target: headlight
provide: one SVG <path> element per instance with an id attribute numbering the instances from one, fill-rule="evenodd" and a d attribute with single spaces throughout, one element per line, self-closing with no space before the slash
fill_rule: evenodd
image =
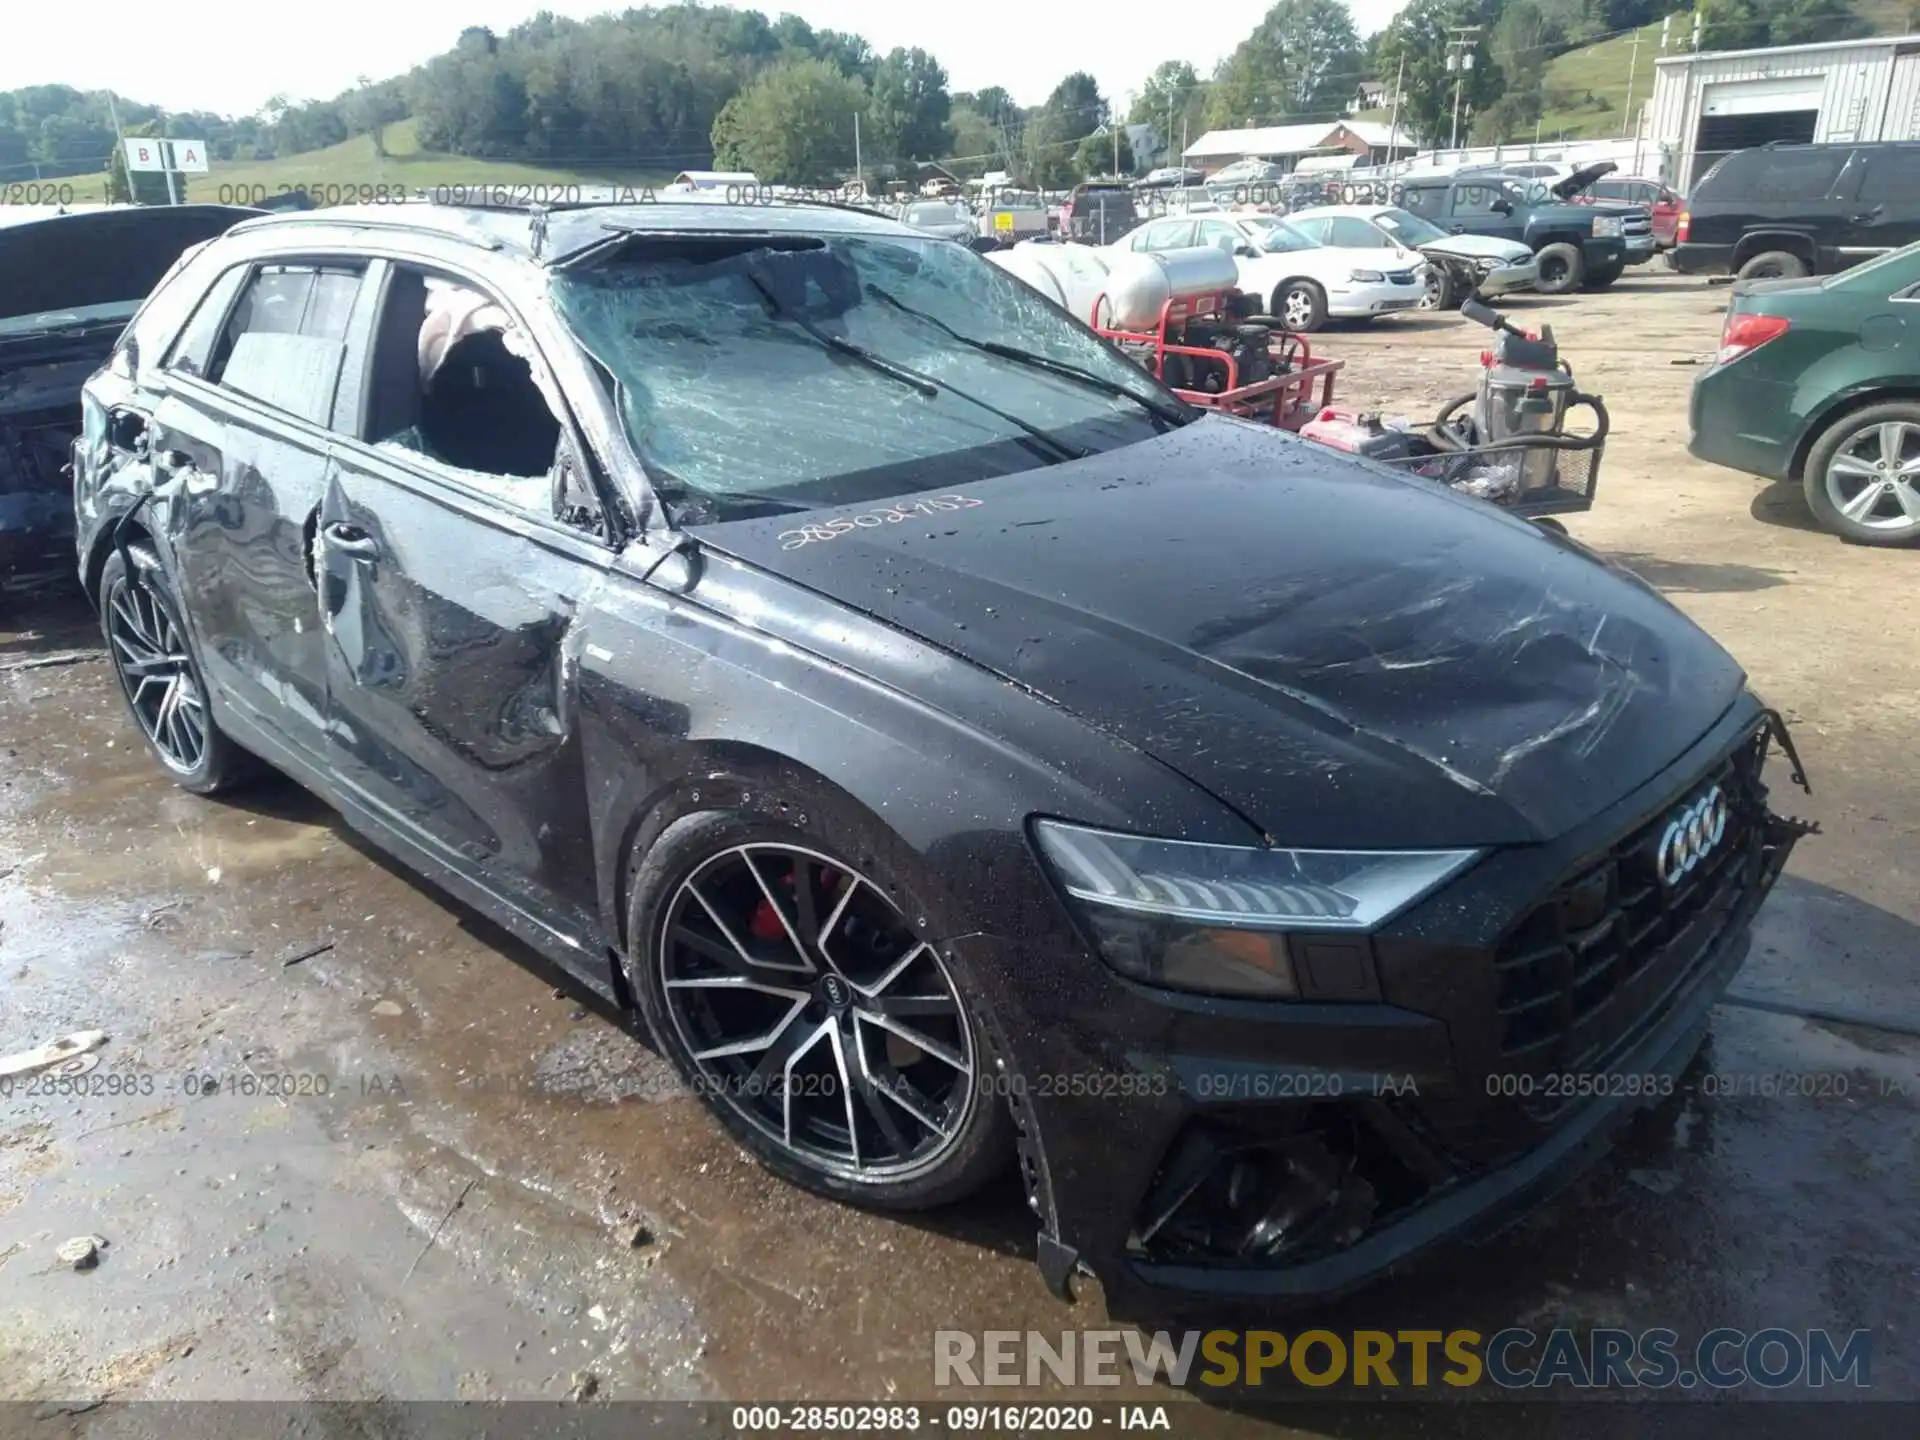
<path id="1" fill-rule="evenodd" d="M 1592 223 L 1592 235 L 1598 238 L 1622 236 L 1623 232 L 1623 225 L 1620 218 L 1611 216 L 1596 216 Z"/>
<path id="2" fill-rule="evenodd" d="M 1451 878 L 1478 857 L 1478 850 L 1349 852 L 1218 846 L 1093 830 L 1054 821 L 1039 821 L 1035 827 L 1038 846 L 1093 933 L 1104 959 L 1122 973 L 1145 983 L 1202 992 L 1283 997 L 1300 993 L 1287 942 L 1288 932 L 1366 931 L 1375 928 Z"/>
<path id="3" fill-rule="evenodd" d="M 1384 279 L 1383 273 L 1377 270 L 1355 269 L 1350 272 L 1350 281 L 1357 283 L 1381 283 Z"/>

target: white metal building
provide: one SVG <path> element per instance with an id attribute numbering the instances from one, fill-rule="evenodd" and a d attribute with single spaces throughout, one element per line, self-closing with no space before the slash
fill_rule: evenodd
<path id="1" fill-rule="evenodd" d="M 1712 52 L 1659 59 L 1646 125 L 1647 139 L 1675 156 L 1677 173 L 1670 178 L 1683 192 L 1725 153 L 1777 141 L 1805 143 L 1920 139 L 1920 35 L 1755 50 Z"/>

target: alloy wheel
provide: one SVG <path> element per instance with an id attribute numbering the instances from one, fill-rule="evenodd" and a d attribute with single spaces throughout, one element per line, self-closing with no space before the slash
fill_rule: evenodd
<path id="1" fill-rule="evenodd" d="M 108 605 L 108 630 L 115 664 L 134 714 L 156 753 L 170 768 L 188 775 L 198 769 L 205 757 L 207 744 L 206 700 L 184 639 L 148 584 L 135 572 L 114 589 Z"/>
<path id="2" fill-rule="evenodd" d="M 1828 464 L 1825 483 L 1828 498 L 1841 515 L 1865 527 L 1890 532 L 1920 529 L 1920 426 L 1891 420 L 1864 430 L 1842 445 Z"/>
<path id="3" fill-rule="evenodd" d="M 1560 285 L 1567 279 L 1570 268 L 1565 261 L 1556 257 L 1542 260 L 1538 263 L 1537 276 L 1538 282 L 1549 286 Z"/>
<path id="4" fill-rule="evenodd" d="M 846 1180 L 896 1179 L 928 1170 L 947 1154 L 965 1131 L 974 1101 L 975 1059 L 972 1031 L 953 982 L 939 956 L 876 885 L 829 856 L 789 845 L 761 842 L 730 848 L 706 860 L 679 886 L 664 914 L 658 950 L 667 1011 L 704 1088 L 800 1162 Z"/>
<path id="5" fill-rule="evenodd" d="M 1300 289 L 1291 289 L 1283 298 L 1283 319 L 1289 329 L 1299 330 L 1311 324 L 1313 317 L 1313 301 L 1308 293 Z"/>
<path id="6" fill-rule="evenodd" d="M 1448 280 L 1436 266 L 1429 268 L 1423 284 L 1423 292 L 1418 308 L 1425 310 L 1436 310 L 1441 308 Z"/>

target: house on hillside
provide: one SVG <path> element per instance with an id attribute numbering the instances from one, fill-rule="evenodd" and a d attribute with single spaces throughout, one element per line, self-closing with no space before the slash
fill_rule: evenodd
<path id="1" fill-rule="evenodd" d="M 1364 80 L 1359 83 L 1350 106 L 1355 110 L 1374 110 L 1387 108 L 1396 103 L 1397 98 L 1392 92 L 1392 86 L 1387 82 L 1376 80 Z"/>
<path id="2" fill-rule="evenodd" d="M 1209 173 L 1243 158 L 1272 162 L 1291 172 L 1310 156 L 1319 161 L 1308 169 L 1323 169 L 1383 164 L 1413 153 L 1416 147 L 1410 133 L 1377 122 L 1350 120 L 1210 131 L 1188 146 L 1183 154 L 1187 164 Z"/>

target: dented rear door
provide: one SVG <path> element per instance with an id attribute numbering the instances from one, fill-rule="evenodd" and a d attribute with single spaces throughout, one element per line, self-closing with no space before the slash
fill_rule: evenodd
<path id="1" fill-rule="evenodd" d="M 331 756 L 340 777 L 419 842 L 511 903 L 569 928 L 577 942 L 595 932 L 597 911 L 574 683 L 578 658 L 568 650 L 575 615 L 610 563 L 611 552 L 589 537 L 528 515 L 439 471 L 432 461 L 341 440 L 320 513 L 316 550 L 327 659 Z"/>

